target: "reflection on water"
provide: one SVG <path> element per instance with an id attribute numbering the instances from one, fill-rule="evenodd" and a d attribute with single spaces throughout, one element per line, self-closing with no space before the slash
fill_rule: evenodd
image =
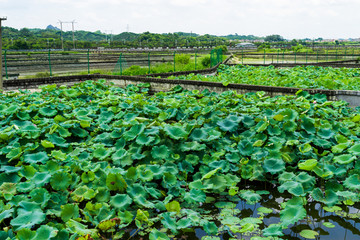
<path id="1" fill-rule="evenodd" d="M 288 226 L 288 228 L 283 230 L 284 235 L 280 239 L 296 240 L 305 239 L 298 234 L 305 229 L 310 229 L 315 231 L 320 234 L 314 239 L 321 240 L 360 240 L 360 204 L 357 203 L 352 206 L 341 206 L 341 211 L 330 212 L 324 210 L 324 205 L 317 202 L 312 202 L 310 198 L 305 206 L 308 216 L 304 219 Z M 260 207 L 264 207 L 272 209 L 272 213 L 266 214 L 259 225 L 259 229 L 261 230 L 267 227 L 271 224 L 275 224 L 280 222 L 280 213 L 281 208 L 280 204 L 290 199 L 291 195 L 279 193 L 275 188 L 269 190 L 269 186 L 267 186 L 270 195 L 264 195 L 258 203 L 251 205 L 236 197 L 225 197 L 216 201 L 234 202 L 236 205 L 234 212 L 234 216 L 240 219 L 249 218 L 259 218 L 261 214 L 256 210 Z M 188 232 L 179 234 L 174 239 L 196 240 L 201 238 L 207 236 L 206 232 L 200 228 L 196 228 Z M 223 231 L 217 237 L 223 240 L 227 240 L 231 238 L 249 240 L 255 236 L 259 236 L 259 230 L 254 234 L 233 234 L 228 231 Z M 209 210 L 216 218 L 221 214 L 221 209 L 214 207 L 214 203 L 204 204 L 204 209 Z M 141 236 L 136 234 L 129 239 L 138 239 L 144 240 L 149 238 L 146 236 Z M 264 189 L 264 186 L 255 185 L 247 187 L 254 190 L 259 190 Z M 332 223 L 335 227 L 331 228 L 324 226 L 324 222 Z M 216 224 L 220 227 L 221 222 L 217 220 Z M 131 233 L 123 238 L 128 239 L 131 235 Z"/>

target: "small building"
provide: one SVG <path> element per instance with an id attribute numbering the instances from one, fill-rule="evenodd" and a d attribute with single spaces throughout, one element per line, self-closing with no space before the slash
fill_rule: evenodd
<path id="1" fill-rule="evenodd" d="M 236 44 L 235 47 L 238 48 L 257 48 L 255 44 L 247 42 L 243 42 L 243 43 Z"/>

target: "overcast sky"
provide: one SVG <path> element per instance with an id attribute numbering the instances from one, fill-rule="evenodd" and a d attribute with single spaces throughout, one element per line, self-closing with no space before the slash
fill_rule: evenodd
<path id="1" fill-rule="evenodd" d="M 118 34 L 127 30 L 128 25 L 130 32 L 142 33 L 148 31 L 156 33 L 183 32 L 192 32 L 202 34 L 226 35 L 231 34 L 265 36 L 273 34 L 278 34 L 288 39 L 299 38 L 360 38 L 360 0 L 0 0 L 0 16 L 7 16 L 8 20 L 3 22 L 3 25 L 19 29 L 24 27 L 31 28 L 45 28 L 50 24 L 60 28 L 58 21 L 70 21 L 75 20 L 75 30 L 97 31 Z M 64 24 L 62 28 L 66 31 L 71 31 L 71 24 Z"/>

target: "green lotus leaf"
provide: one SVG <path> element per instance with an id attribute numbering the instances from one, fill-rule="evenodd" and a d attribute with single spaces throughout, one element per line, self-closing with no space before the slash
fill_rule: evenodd
<path id="1" fill-rule="evenodd" d="M 41 140 L 41 145 L 45 148 L 53 148 L 56 146 L 54 144 L 49 141 L 45 140 Z"/>
<path id="2" fill-rule="evenodd" d="M 37 187 L 41 187 L 46 184 L 49 183 L 50 179 L 51 179 L 51 175 L 45 172 L 39 172 L 35 173 L 33 177 L 32 176 L 31 180 L 36 186 Z"/>
<path id="3" fill-rule="evenodd" d="M 279 159 L 266 159 L 263 164 L 263 167 L 265 171 L 271 173 L 271 174 L 275 174 L 283 172 L 285 169 L 285 162 L 283 160 Z"/>
<path id="4" fill-rule="evenodd" d="M 324 224 L 322 225 L 328 228 L 334 228 L 335 226 L 333 223 L 329 222 L 325 222 L 321 223 Z"/>
<path id="5" fill-rule="evenodd" d="M 169 212 L 165 212 L 160 215 L 161 217 L 161 222 L 165 228 L 170 229 L 173 233 L 177 233 L 177 228 L 176 221 L 171 217 L 171 213 Z"/>
<path id="6" fill-rule="evenodd" d="M 122 175 L 119 173 L 109 173 L 106 178 L 106 186 L 107 186 L 109 190 L 117 190 L 121 192 L 122 193 L 126 190 L 127 186 L 127 184 L 124 179 Z"/>
<path id="7" fill-rule="evenodd" d="M 21 211 L 21 215 L 18 211 L 18 216 L 10 221 L 10 223 L 14 228 L 17 231 L 24 228 L 32 228 L 34 225 L 39 224 L 40 224 L 45 220 L 46 216 L 40 209 L 34 209 L 31 211 Z"/>
<path id="8" fill-rule="evenodd" d="M 162 146 L 156 146 L 152 148 L 151 153 L 151 154 L 154 159 L 165 160 L 168 158 L 169 158 L 170 154 L 168 147 L 164 145 L 160 145 Z"/>
<path id="9" fill-rule="evenodd" d="M 114 153 L 113 153 L 111 157 L 114 163 L 122 165 L 122 162 L 126 160 L 125 158 L 126 158 L 128 152 L 124 149 L 120 149 L 118 150 Z"/>
<path id="10" fill-rule="evenodd" d="M 191 189 L 190 191 L 185 193 L 185 195 L 184 200 L 189 203 L 204 203 L 206 199 L 206 195 L 205 194 L 202 190 L 196 189 Z"/>
<path id="11" fill-rule="evenodd" d="M 87 229 L 87 226 L 76 221 L 72 219 L 71 219 L 65 223 L 68 229 L 71 233 L 75 233 L 81 236 L 89 235 L 91 236 L 95 234 L 96 234 L 97 230 L 93 229 Z"/>
<path id="12" fill-rule="evenodd" d="M 313 186 L 315 185 L 316 181 L 315 177 L 311 176 L 307 173 L 305 172 L 301 172 L 296 176 L 295 181 L 300 182 L 302 186 L 304 189 L 304 191 L 308 191 L 312 190 Z"/>
<path id="13" fill-rule="evenodd" d="M 46 162 L 49 158 L 46 152 L 36 152 L 38 153 L 29 154 L 25 154 L 24 157 L 24 162 L 31 164 L 33 164 L 40 163 L 45 164 Z"/>
<path id="14" fill-rule="evenodd" d="M 57 114 L 57 110 L 50 107 L 44 107 L 39 109 L 39 113 L 44 116 L 49 117 L 55 116 Z"/>
<path id="15" fill-rule="evenodd" d="M 204 141 L 208 138 L 208 133 L 202 128 L 197 128 L 193 130 L 190 135 L 189 138 L 190 139 L 194 141 L 195 141 L 199 142 Z"/>
<path id="16" fill-rule="evenodd" d="M 123 134 L 123 138 L 127 141 L 129 141 L 133 140 L 143 132 L 145 128 L 145 125 L 143 124 L 138 124 L 133 126 L 130 128 L 131 129 L 127 131 Z"/>
<path id="17" fill-rule="evenodd" d="M 88 183 L 94 181 L 96 176 L 95 177 L 95 173 L 91 171 L 87 171 L 89 172 L 83 172 L 81 176 L 81 180 L 85 183 Z"/>
<path id="18" fill-rule="evenodd" d="M 360 156 L 360 144 L 356 144 L 354 145 L 348 149 L 348 152 L 354 155 L 359 156 Z"/>
<path id="19" fill-rule="evenodd" d="M 336 163 L 340 164 L 344 164 L 344 165 L 348 164 L 352 162 L 356 159 L 356 157 L 349 154 L 342 154 L 344 155 L 339 155 L 335 157 L 334 157 L 333 161 Z"/>
<path id="20" fill-rule="evenodd" d="M 6 154 L 6 159 L 7 157 L 10 161 L 16 159 L 20 158 L 23 153 L 22 149 L 20 148 L 22 147 L 16 147 L 18 148 L 13 148 L 10 152 Z"/>
<path id="21" fill-rule="evenodd" d="M 40 205 L 42 207 L 40 208 L 45 208 L 47 206 L 48 202 L 50 199 L 50 195 L 48 191 L 44 188 L 35 188 L 37 189 L 33 189 L 29 194 L 31 198 L 32 201 Z"/>
<path id="22" fill-rule="evenodd" d="M 204 225 L 203 223 L 203 228 L 206 233 L 212 235 L 216 235 L 218 232 L 218 228 L 214 222 L 205 221 L 207 222 Z"/>
<path id="23" fill-rule="evenodd" d="M 55 145 L 55 146 L 67 148 L 69 145 L 63 137 L 59 137 L 58 135 L 54 133 L 55 134 L 51 134 L 47 135 L 48 139 L 48 141 Z M 69 134 L 71 135 L 70 132 Z"/>
<path id="24" fill-rule="evenodd" d="M 306 117 L 302 117 L 301 119 L 300 117 L 301 123 L 301 128 L 305 130 L 307 132 L 311 134 L 314 134 L 316 131 L 314 124 L 314 119 Z"/>
<path id="25" fill-rule="evenodd" d="M 154 229 L 150 232 L 149 239 L 150 240 L 170 240 L 170 238 L 166 235 L 168 234 L 159 231 L 155 229 Z"/>
<path id="26" fill-rule="evenodd" d="M 98 192 L 86 186 L 82 186 L 77 188 L 71 193 L 72 199 L 76 202 L 82 202 L 84 199 L 89 200 L 94 198 Z"/>
<path id="27" fill-rule="evenodd" d="M 311 194 L 314 200 L 317 201 L 321 202 L 329 206 L 333 206 L 337 204 L 339 201 L 339 199 L 335 192 L 331 190 L 326 190 L 324 194 L 320 188 L 315 188 L 312 192 Z"/>
<path id="28" fill-rule="evenodd" d="M 104 147 L 103 145 L 100 145 L 96 147 L 93 153 L 93 157 L 100 160 L 104 160 L 109 157 L 112 153 L 112 150 Z"/>
<path id="29" fill-rule="evenodd" d="M 29 182 L 22 182 L 18 183 L 16 187 L 17 191 L 20 192 L 24 193 L 29 192 L 33 189 L 35 188 L 35 184 L 33 182 L 27 181 Z"/>
<path id="30" fill-rule="evenodd" d="M 341 143 L 339 144 L 338 144 L 334 146 L 331 147 L 332 152 L 335 153 L 342 153 L 349 145 L 349 143 Z"/>
<path id="31" fill-rule="evenodd" d="M 238 145 L 238 149 L 241 155 L 244 156 L 250 156 L 253 152 L 253 148 L 252 144 L 253 145 L 250 141 L 246 140 L 242 140 Z"/>
<path id="32" fill-rule="evenodd" d="M 80 121 L 80 125 L 82 128 L 86 128 L 91 127 L 91 121 L 87 120 L 82 120 Z"/>
<path id="33" fill-rule="evenodd" d="M 215 169 L 210 171 L 204 175 L 201 179 L 202 180 L 211 178 L 215 174 L 222 168 L 220 167 L 219 167 Z"/>
<path id="34" fill-rule="evenodd" d="M 357 174 L 353 174 L 355 175 L 352 175 L 346 178 L 344 182 L 343 183 L 345 187 L 351 190 L 359 190 L 360 188 L 360 176 Z"/>
<path id="35" fill-rule="evenodd" d="M 173 212 L 180 213 L 181 207 L 180 208 L 180 203 L 177 201 L 172 201 L 166 204 L 165 205 L 167 211 L 169 212 Z"/>
<path id="36" fill-rule="evenodd" d="M 315 145 L 322 148 L 327 149 L 331 148 L 332 144 L 328 141 L 323 139 L 318 138 L 314 138 L 316 139 L 312 139 L 314 140 L 312 141 L 314 144 Z"/>
<path id="37" fill-rule="evenodd" d="M 180 144 L 180 150 L 184 152 L 191 151 L 199 151 L 204 150 L 206 149 L 206 145 L 204 144 L 200 144 L 197 142 L 184 142 Z"/>
<path id="38" fill-rule="evenodd" d="M 304 189 L 301 183 L 294 181 L 287 181 L 278 187 L 279 192 L 282 193 L 286 190 L 290 193 L 295 196 L 303 196 L 305 192 L 304 193 Z"/>
<path id="39" fill-rule="evenodd" d="M 316 239 L 319 234 L 318 232 L 311 230 L 305 229 L 301 231 L 300 230 L 300 234 L 299 232 L 300 236 L 301 236 L 307 239 Z"/>
<path id="40" fill-rule="evenodd" d="M 265 131 L 269 125 L 269 121 L 265 121 L 263 120 L 261 121 L 255 126 L 256 132 L 260 133 L 261 132 Z"/>
<path id="41" fill-rule="evenodd" d="M 65 96 L 70 98 L 74 98 L 78 97 L 81 93 L 76 89 L 65 89 L 63 92 L 63 93 Z"/>
<path id="42" fill-rule="evenodd" d="M 66 222 L 70 220 L 71 219 L 75 219 L 79 217 L 79 208 L 77 204 L 68 204 L 61 206 L 61 212 L 60 216 L 63 222 Z"/>
<path id="43" fill-rule="evenodd" d="M 299 162 L 298 165 L 299 169 L 304 170 L 310 171 L 317 166 L 318 162 L 316 159 L 308 159 L 310 160 L 306 160 L 302 162 Z"/>
<path id="44" fill-rule="evenodd" d="M 0 214 L 0 223 L 4 222 L 2 221 L 13 216 L 14 210 L 12 207 L 11 209 L 3 210 Z"/>
<path id="45" fill-rule="evenodd" d="M 284 235 L 282 231 L 282 225 L 278 224 L 270 224 L 268 227 L 263 230 L 263 235 L 266 237 L 275 237 L 282 236 Z"/>
<path id="46" fill-rule="evenodd" d="M 56 159 L 59 160 L 63 161 L 65 160 L 67 155 L 60 150 L 54 150 L 51 152 L 51 156 Z"/>
<path id="47" fill-rule="evenodd" d="M 200 159 L 197 155 L 192 154 L 188 154 L 185 159 L 186 161 L 194 166 L 198 164 Z"/>
<path id="48" fill-rule="evenodd" d="M 136 143 L 138 143 L 140 145 L 150 146 L 151 144 L 155 139 L 155 137 L 144 135 L 146 134 L 140 134 L 136 139 Z"/>
<path id="49" fill-rule="evenodd" d="M 55 228 L 47 225 L 42 225 L 36 230 L 36 234 L 33 239 L 36 240 L 46 240 L 53 239 L 58 233 L 58 229 Z"/>
<path id="50" fill-rule="evenodd" d="M 130 195 L 124 194 L 116 194 L 116 195 L 110 198 L 110 204 L 117 209 L 122 210 L 126 210 L 132 203 L 132 199 L 128 196 Z"/>
<path id="51" fill-rule="evenodd" d="M 269 208 L 264 207 L 260 207 L 256 209 L 258 210 L 257 211 L 261 213 L 268 214 L 273 212 L 273 210 Z"/>
<path id="52" fill-rule="evenodd" d="M 60 191 L 61 190 L 66 190 L 70 185 L 72 181 L 72 178 L 70 174 L 64 171 L 59 171 L 55 173 L 54 173 L 52 177 L 51 178 L 50 183 L 53 189 L 56 190 Z"/>
<path id="53" fill-rule="evenodd" d="M 297 124 L 295 122 L 291 121 L 286 121 L 288 122 L 284 122 L 283 125 L 283 129 L 288 132 L 294 132 L 297 128 Z"/>
<path id="54" fill-rule="evenodd" d="M 88 131 L 85 130 L 81 128 L 70 128 L 71 133 L 75 136 L 82 138 L 86 138 L 89 134 Z"/>
<path id="55" fill-rule="evenodd" d="M 187 137 L 189 133 L 180 125 L 172 125 L 166 124 L 164 128 L 163 128 L 166 134 L 171 138 L 177 140 L 182 139 Z"/>
<path id="56" fill-rule="evenodd" d="M 12 104 L 14 105 L 10 105 L 9 107 L 5 108 L 2 110 L 0 111 L 5 115 L 10 115 L 16 113 L 20 108 L 21 107 L 16 104 Z"/>
<path id="57" fill-rule="evenodd" d="M 139 172 L 139 179 L 140 179 L 144 182 L 150 182 L 153 178 L 153 172 L 150 170 L 148 169 L 144 169 L 137 172 Z"/>
<path id="58" fill-rule="evenodd" d="M 246 201 L 248 203 L 246 204 L 252 205 L 260 201 L 262 197 L 261 196 L 260 194 L 256 193 L 252 190 L 241 190 L 240 193 L 240 197 Z"/>
<path id="59" fill-rule="evenodd" d="M 36 232 L 26 228 L 25 228 L 18 230 L 16 235 L 19 240 L 35 240 L 35 238 Z"/>
<path id="60" fill-rule="evenodd" d="M 209 179 L 205 179 L 203 182 L 203 184 L 206 188 L 207 189 L 212 189 L 210 190 L 217 193 L 222 192 L 226 189 L 227 185 L 227 183 L 226 179 L 222 176 L 214 176 Z"/>
<path id="61" fill-rule="evenodd" d="M 288 181 L 290 181 L 296 177 L 296 175 L 292 172 L 284 172 L 280 174 L 278 178 L 279 182 L 282 184 Z"/>
<path id="62" fill-rule="evenodd" d="M 163 183 L 167 185 L 174 185 L 176 184 L 178 180 L 177 180 L 176 176 L 172 175 L 174 174 L 169 173 L 165 172 L 167 173 L 164 173 L 163 178 Z"/>
<path id="63" fill-rule="evenodd" d="M 160 109 L 157 107 L 153 105 L 145 105 L 143 109 L 145 113 L 152 114 L 158 114 L 163 111 L 160 110 L 162 109 Z"/>
<path id="64" fill-rule="evenodd" d="M 322 128 L 318 130 L 317 135 L 321 137 L 321 138 L 328 139 L 329 139 L 335 135 L 332 129 L 328 128 Z"/>
<path id="65" fill-rule="evenodd" d="M 284 209 L 280 211 L 280 215 L 281 225 L 285 227 L 286 227 L 291 224 L 293 224 L 305 218 L 307 215 L 306 211 L 303 206 L 300 205 L 298 206 L 287 205 Z"/>
<path id="66" fill-rule="evenodd" d="M 236 130 L 238 126 L 238 122 L 231 120 L 229 117 L 225 119 L 217 122 L 217 124 L 223 132 L 224 131 L 232 132 Z"/>

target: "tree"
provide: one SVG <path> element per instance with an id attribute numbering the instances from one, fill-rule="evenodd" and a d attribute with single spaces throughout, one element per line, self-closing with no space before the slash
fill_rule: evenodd
<path id="1" fill-rule="evenodd" d="M 267 42 L 275 42 L 284 41 L 284 38 L 282 36 L 278 35 L 268 35 L 270 36 L 266 36 L 264 40 Z"/>

